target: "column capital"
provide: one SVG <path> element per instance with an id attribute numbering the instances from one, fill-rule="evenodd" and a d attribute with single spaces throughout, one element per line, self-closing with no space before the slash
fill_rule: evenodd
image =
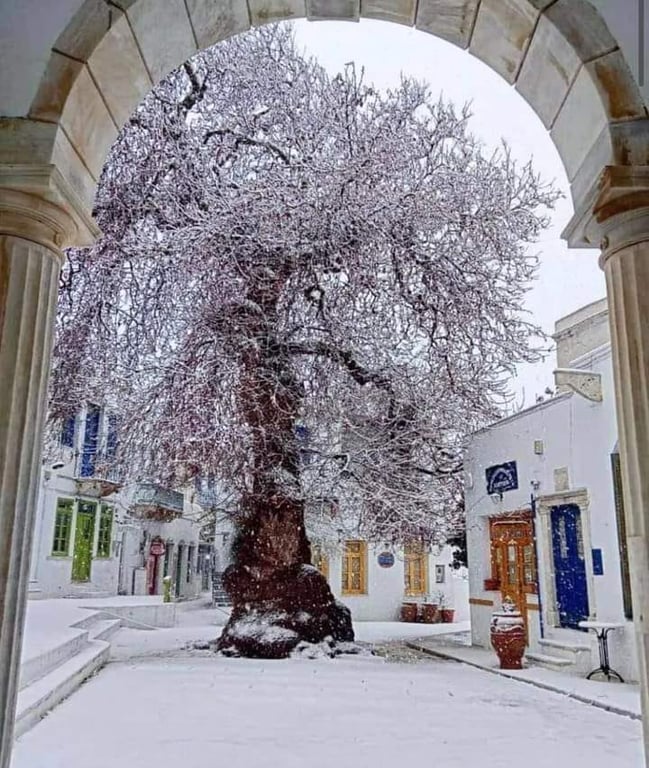
<path id="1" fill-rule="evenodd" d="M 649 166 L 606 166 L 600 176 L 598 184 L 584 202 L 580 210 L 576 212 L 562 234 L 571 248 L 600 248 L 602 252 L 602 263 L 614 252 L 642 241 L 649 241 Z"/>
<path id="2" fill-rule="evenodd" d="M 88 245 L 92 243 L 101 232 L 79 197 L 54 165 L 42 165 L 6 164 L 0 166 L 0 233 L 26 237 L 58 250 L 66 247 Z"/>

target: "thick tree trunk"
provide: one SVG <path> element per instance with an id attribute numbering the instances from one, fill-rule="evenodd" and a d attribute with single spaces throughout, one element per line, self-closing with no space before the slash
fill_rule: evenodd
<path id="1" fill-rule="evenodd" d="M 310 548 L 305 529 L 304 506 L 300 492 L 300 454 L 295 432 L 303 390 L 292 372 L 290 357 L 275 335 L 277 298 L 282 288 L 280 279 L 272 282 L 265 279 L 248 298 L 263 311 L 252 324 L 247 326 L 247 337 L 251 342 L 244 361 L 240 398 L 241 408 L 251 433 L 253 462 L 251 487 L 242 500 L 242 516 L 233 546 L 234 564 L 224 572 L 224 586 L 233 603 L 232 615 L 217 644 L 218 650 L 233 655 L 266 658 L 286 658 L 301 642 L 320 643 L 330 638 L 332 643 L 354 640 L 350 611 L 335 599 L 325 579 L 311 564 Z"/>
<path id="2" fill-rule="evenodd" d="M 304 529 L 301 504 L 285 499 L 275 499 L 248 516 L 239 531 L 235 544 L 235 563 L 224 573 L 224 585 L 233 603 L 232 615 L 218 643 L 218 649 L 225 653 L 260 658 L 282 658 L 288 656 L 301 642 L 320 643 L 330 638 L 332 643 L 354 640 L 350 611 L 335 599 L 324 577 L 310 563 L 309 545 Z"/>

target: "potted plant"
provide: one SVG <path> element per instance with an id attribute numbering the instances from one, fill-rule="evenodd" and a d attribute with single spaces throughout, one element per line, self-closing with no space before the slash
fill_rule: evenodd
<path id="1" fill-rule="evenodd" d="M 418 618 L 418 604 L 415 602 L 403 602 L 401 609 L 401 622 L 416 623 Z"/>
<path id="2" fill-rule="evenodd" d="M 442 623 L 453 623 L 455 610 L 450 607 L 446 594 L 441 591 L 438 594 L 438 602 L 440 615 Z"/>
<path id="3" fill-rule="evenodd" d="M 439 606 L 436 600 L 432 599 L 423 603 L 421 609 L 421 622 L 429 624 L 437 623 L 441 620 L 439 613 Z"/>

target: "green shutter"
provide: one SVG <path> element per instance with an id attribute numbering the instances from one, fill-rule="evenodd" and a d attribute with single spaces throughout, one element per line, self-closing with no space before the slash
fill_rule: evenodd
<path id="1" fill-rule="evenodd" d="M 99 527 L 97 549 L 97 558 L 106 558 L 110 557 L 111 553 L 112 525 L 113 521 L 113 508 L 102 505 L 101 509 Z"/>
<path id="2" fill-rule="evenodd" d="M 58 498 L 57 502 L 52 549 L 52 556 L 68 556 L 72 526 L 73 508 L 73 499 Z"/>
<path id="3" fill-rule="evenodd" d="M 617 452 L 611 455 L 611 460 L 618 539 L 622 584 L 624 616 L 630 620 L 633 616 L 628 551 L 624 502 L 620 456 Z"/>

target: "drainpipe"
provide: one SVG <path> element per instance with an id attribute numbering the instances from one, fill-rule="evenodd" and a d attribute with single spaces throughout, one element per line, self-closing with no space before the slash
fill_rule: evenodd
<path id="1" fill-rule="evenodd" d="M 530 500 L 530 504 L 531 508 L 534 538 L 533 545 L 535 568 L 537 579 L 537 595 L 539 611 L 540 629 L 540 636 L 542 640 L 544 637 L 544 626 L 543 613 L 542 598 L 540 586 L 540 577 L 539 562 L 537 546 L 537 532 L 536 499 L 534 493 L 531 493 Z"/>

